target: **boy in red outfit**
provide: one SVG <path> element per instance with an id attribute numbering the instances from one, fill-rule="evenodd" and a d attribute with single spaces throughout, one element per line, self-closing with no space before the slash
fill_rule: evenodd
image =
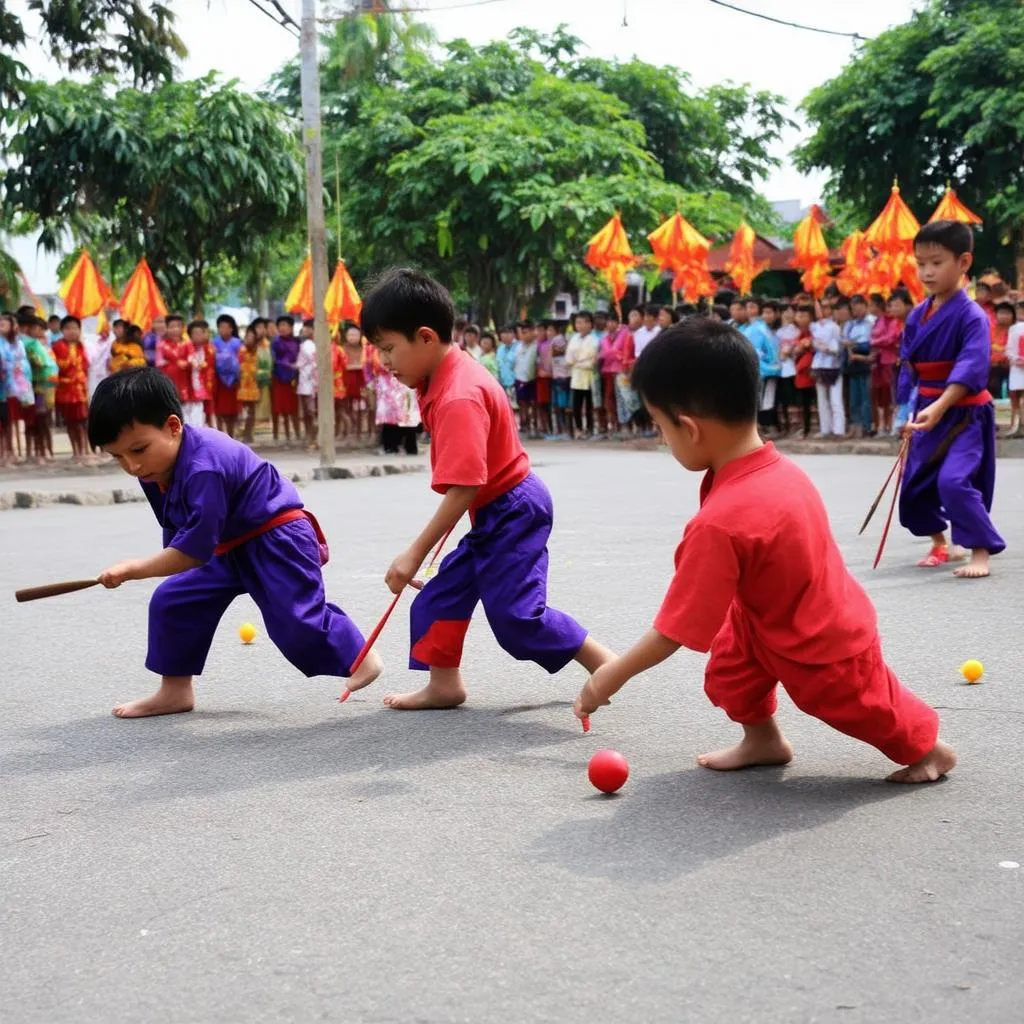
<path id="1" fill-rule="evenodd" d="M 820 497 L 804 472 L 757 436 L 759 371 L 757 355 L 739 332 L 727 325 L 694 317 L 664 332 L 644 349 L 632 379 L 677 461 L 690 471 L 704 471 L 700 510 L 688 524 L 675 558 L 675 574 L 651 629 L 626 655 L 598 669 L 583 688 L 574 709 L 581 718 L 603 706 L 630 678 L 666 660 L 682 646 L 711 654 L 704 683 L 707 696 L 744 730 L 737 746 L 699 756 L 698 764 L 718 771 L 789 763 L 793 751 L 775 722 L 776 687 L 780 682 L 798 707 L 846 734 L 871 744 L 904 768 L 888 776 L 892 782 L 934 782 L 957 763 L 953 750 L 938 740 L 938 714 L 902 686 L 882 656 L 875 611 L 866 593 L 846 569 Z"/>
<path id="2" fill-rule="evenodd" d="M 395 595 L 409 584 L 421 590 L 412 604 L 410 669 L 429 670 L 428 684 L 417 692 L 389 695 L 384 700 L 391 708 L 420 710 L 456 707 L 467 699 L 460 669 L 464 638 L 477 603 L 481 603 L 498 643 L 517 660 L 534 662 L 553 674 L 575 660 L 591 673 L 613 656 L 570 616 L 547 605 L 548 538 L 554 521 L 551 497 L 544 483 L 532 473 L 506 393 L 487 369 L 453 343 L 454 306 L 443 286 L 418 271 L 397 268 L 384 275 L 366 298 L 361 312 L 363 332 L 379 352 L 385 368 L 406 386 L 418 388 L 422 419 L 431 436 L 431 489 L 444 496 L 434 514 L 407 549 L 393 560 L 384 581 Z M 424 560 L 468 511 L 472 528 L 442 562 L 436 576 L 422 585 L 414 579 Z"/>

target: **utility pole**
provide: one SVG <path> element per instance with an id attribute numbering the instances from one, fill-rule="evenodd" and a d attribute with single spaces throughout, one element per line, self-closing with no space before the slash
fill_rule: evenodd
<path id="1" fill-rule="evenodd" d="M 303 145 L 306 167 L 307 223 L 312 262 L 313 296 L 319 389 L 318 412 L 318 437 L 321 467 L 331 467 L 335 459 L 335 432 L 332 361 L 329 331 L 324 306 L 328 283 L 328 262 L 324 208 L 320 92 L 317 41 L 316 0 L 302 0 L 300 45 L 301 63 L 301 101 L 303 117 Z"/>

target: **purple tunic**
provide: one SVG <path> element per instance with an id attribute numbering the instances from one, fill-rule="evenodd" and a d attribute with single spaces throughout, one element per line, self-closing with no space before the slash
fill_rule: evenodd
<path id="1" fill-rule="evenodd" d="M 285 383 L 290 383 L 297 377 L 297 365 L 300 343 L 294 336 L 286 337 L 277 336 L 270 345 L 273 358 L 273 376 Z"/>
<path id="2" fill-rule="evenodd" d="M 991 401 L 982 405 L 952 407 L 931 432 L 915 434 L 911 442 L 900 499 L 900 523 L 917 537 L 938 534 L 951 527 L 953 543 L 969 548 L 981 548 L 997 554 L 1006 547 L 990 518 L 995 478 L 995 415 Z M 941 390 L 951 384 L 962 384 L 972 396 L 986 389 L 990 364 L 990 327 L 984 312 L 962 290 L 925 321 L 930 299 L 913 310 L 906 322 L 901 349 L 902 366 L 896 400 L 907 401 L 913 386 Z M 918 380 L 912 363 L 949 362 L 953 367 L 944 378 Z M 914 414 L 935 401 L 937 396 L 918 395 Z"/>
<path id="3" fill-rule="evenodd" d="M 235 597 L 248 593 L 260 609 L 269 636 L 287 659 L 306 675 L 350 675 L 350 666 L 364 643 L 360 632 L 340 608 L 326 601 L 318 539 L 309 521 L 303 518 L 282 524 L 220 556 L 213 553 L 218 542 L 240 538 L 285 511 L 303 507 L 295 487 L 244 445 L 215 430 L 186 426 L 171 481 L 165 494 L 154 484 L 141 485 L 163 529 L 165 543 L 205 564 L 166 579 L 157 588 L 150 602 L 147 669 L 166 676 L 200 675 L 220 619 Z"/>

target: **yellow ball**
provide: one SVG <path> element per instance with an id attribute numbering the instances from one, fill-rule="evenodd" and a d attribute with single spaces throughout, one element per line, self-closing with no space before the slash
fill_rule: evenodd
<path id="1" fill-rule="evenodd" d="M 240 638 L 244 644 L 251 644 L 256 636 L 256 628 L 250 623 L 243 623 L 239 629 L 239 634 Z"/>
<path id="2" fill-rule="evenodd" d="M 980 681 L 984 672 L 984 668 L 981 662 L 977 660 L 972 659 L 965 662 L 961 668 L 961 673 L 967 682 L 973 684 Z"/>

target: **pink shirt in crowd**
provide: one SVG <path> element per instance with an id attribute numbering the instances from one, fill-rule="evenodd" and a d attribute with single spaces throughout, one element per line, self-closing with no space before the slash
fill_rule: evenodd
<path id="1" fill-rule="evenodd" d="M 625 350 L 625 339 L 631 335 L 627 327 L 622 327 L 613 335 L 607 334 L 602 338 L 600 346 L 601 373 L 621 373 L 624 369 L 623 359 Z"/>
<path id="2" fill-rule="evenodd" d="M 893 365 L 898 361 L 902 327 L 901 321 L 896 318 L 882 315 L 877 318 L 872 329 L 871 340 L 871 346 L 878 351 L 878 365 L 884 366 Z"/>

